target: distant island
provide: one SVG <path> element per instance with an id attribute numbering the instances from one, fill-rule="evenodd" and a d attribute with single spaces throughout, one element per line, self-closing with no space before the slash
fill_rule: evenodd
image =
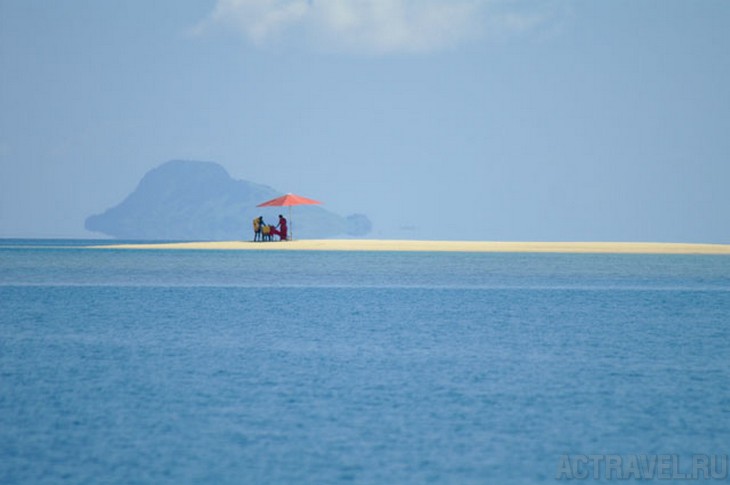
<path id="1" fill-rule="evenodd" d="M 212 162 L 173 160 L 149 171 L 142 179 L 136 189 L 119 204 L 99 214 L 88 217 L 85 223 L 85 229 L 121 239 L 164 240 L 244 240 L 252 238 L 251 220 L 262 214 L 266 222 L 276 223 L 276 214 L 288 214 L 288 208 L 256 208 L 258 204 L 283 194 L 268 186 L 247 181 L 233 179 L 221 165 Z M 354 214 L 344 218 L 319 206 L 294 206 L 293 226 L 294 236 L 300 238 L 361 237 L 371 232 L 371 221 L 363 214 Z"/>

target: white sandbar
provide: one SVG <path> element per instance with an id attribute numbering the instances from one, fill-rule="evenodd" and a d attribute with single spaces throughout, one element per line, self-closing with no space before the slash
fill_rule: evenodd
<path id="1" fill-rule="evenodd" d="M 545 253 L 606 253 L 629 254 L 703 254 L 730 255 L 730 244 L 659 243 L 643 242 L 498 242 L 476 241 L 429 241 L 407 240 L 329 239 L 325 240 L 303 240 L 275 242 L 227 241 L 165 243 L 107 245 L 94 247 L 107 249 L 192 250 L 246 250 L 285 251 L 289 250 L 310 251 L 399 251 L 422 252 L 522 252 Z"/>

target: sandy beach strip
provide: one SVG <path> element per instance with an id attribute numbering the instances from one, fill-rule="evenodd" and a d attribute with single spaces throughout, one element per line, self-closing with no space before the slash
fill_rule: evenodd
<path id="1" fill-rule="evenodd" d="M 391 251 L 416 252 L 515 252 L 538 253 L 599 253 L 632 254 L 701 254 L 730 255 L 730 244 L 659 243 L 641 242 L 498 242 L 476 241 L 428 241 L 406 240 L 328 239 L 326 240 L 302 240 L 277 242 L 224 241 L 106 245 L 93 247 L 103 249 L 188 250 L 250 250 L 273 251 Z"/>

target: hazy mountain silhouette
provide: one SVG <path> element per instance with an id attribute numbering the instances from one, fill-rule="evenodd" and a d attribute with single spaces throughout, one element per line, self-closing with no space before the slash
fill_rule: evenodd
<path id="1" fill-rule="evenodd" d="M 169 240 L 240 240 L 253 239 L 251 221 L 260 214 L 267 223 L 276 224 L 279 212 L 287 218 L 289 209 L 285 207 L 257 208 L 257 204 L 284 194 L 270 187 L 243 180 L 233 180 L 225 169 L 217 163 L 209 162 L 175 160 L 167 162 L 149 172 L 143 177 L 138 186 L 124 201 L 100 214 L 87 217 L 85 225 L 86 229 L 122 239 Z M 362 236 L 370 232 L 371 224 L 366 216 L 358 214 L 345 218 L 318 206 L 298 206 L 293 208 L 293 228 L 295 238 L 322 238 L 342 236 Z"/>

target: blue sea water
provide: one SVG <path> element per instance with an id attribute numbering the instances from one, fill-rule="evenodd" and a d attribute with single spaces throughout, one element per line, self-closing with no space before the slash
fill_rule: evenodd
<path id="1" fill-rule="evenodd" d="M 0 241 L 0 483 L 208 483 L 233 484 L 424 483 L 483 484 L 556 482 L 562 456 L 609 454 L 678 455 L 685 470 L 694 454 L 727 455 L 730 441 L 730 256 L 219 251 L 162 251 L 87 249 L 88 241 Z"/>

